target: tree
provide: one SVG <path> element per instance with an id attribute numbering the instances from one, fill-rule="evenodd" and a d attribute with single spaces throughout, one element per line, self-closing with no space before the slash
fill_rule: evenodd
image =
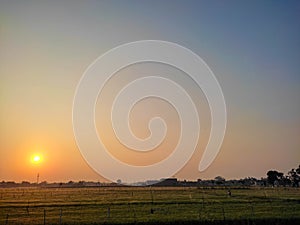
<path id="1" fill-rule="evenodd" d="M 224 178 L 220 176 L 216 176 L 218 177 L 214 177 L 216 178 L 214 179 L 216 184 L 218 185 L 226 183 L 225 182 L 225 178 Z"/>
<path id="2" fill-rule="evenodd" d="M 268 184 L 269 182 L 272 186 L 273 185 L 278 182 L 282 180 L 283 178 L 283 173 L 273 170 L 271 170 L 267 172 L 267 176 Z"/>
<path id="3" fill-rule="evenodd" d="M 296 170 L 296 173 L 300 175 L 300 164 Z"/>
<path id="4" fill-rule="evenodd" d="M 299 187 L 300 177 L 298 174 L 300 174 L 297 172 L 300 172 L 299 169 L 300 171 L 300 166 L 296 169 L 297 170 L 293 169 L 290 171 L 288 173 L 289 178 L 293 186 Z"/>

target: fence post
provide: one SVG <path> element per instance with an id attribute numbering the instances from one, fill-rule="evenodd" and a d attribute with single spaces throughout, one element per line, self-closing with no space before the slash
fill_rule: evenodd
<path id="1" fill-rule="evenodd" d="M 253 220 L 255 215 L 254 212 L 254 208 L 252 203 L 251 204 L 251 208 L 252 214 Z"/>
<path id="2" fill-rule="evenodd" d="M 60 215 L 59 224 L 61 225 L 62 221 L 62 209 L 60 209 Z"/>
<path id="3" fill-rule="evenodd" d="M 226 220 L 224 207 L 222 206 L 223 220 L 225 221 Z"/>
<path id="4" fill-rule="evenodd" d="M 46 225 L 46 209 L 44 209 L 44 225 Z"/>
<path id="5" fill-rule="evenodd" d="M 6 215 L 6 220 L 5 225 L 9 224 L 8 223 L 9 214 Z"/>
<path id="6" fill-rule="evenodd" d="M 107 211 L 107 217 L 109 220 L 110 216 L 110 206 L 108 206 Z"/>
<path id="7" fill-rule="evenodd" d="M 199 220 L 201 220 L 202 216 L 201 209 L 199 209 L 199 213 L 198 217 L 199 215 Z"/>

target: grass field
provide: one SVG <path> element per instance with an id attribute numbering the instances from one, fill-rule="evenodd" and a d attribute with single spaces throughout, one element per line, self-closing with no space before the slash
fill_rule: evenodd
<path id="1" fill-rule="evenodd" d="M 0 188 L 0 224 L 124 224 L 227 224 L 292 224 L 300 222 L 300 188 L 231 188 L 232 196 L 228 197 L 226 188 L 216 188 L 162 187 L 158 188 L 142 187 L 102 187 L 98 188 Z"/>

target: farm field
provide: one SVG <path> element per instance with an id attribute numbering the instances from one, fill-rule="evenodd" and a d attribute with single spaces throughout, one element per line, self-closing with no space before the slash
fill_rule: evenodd
<path id="1" fill-rule="evenodd" d="M 231 188 L 232 196 L 228 196 L 226 188 L 164 187 L 97 187 L 93 188 L 0 188 L 0 225 L 9 224 L 295 224 L 300 222 L 300 188 Z"/>

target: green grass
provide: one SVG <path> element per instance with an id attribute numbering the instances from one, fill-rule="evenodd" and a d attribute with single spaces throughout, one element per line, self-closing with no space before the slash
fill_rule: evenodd
<path id="1" fill-rule="evenodd" d="M 300 188 L 259 188 L 231 189 L 233 197 L 228 197 L 227 189 L 217 188 L 212 189 L 175 187 L 169 188 L 132 187 L 112 188 L 103 187 L 99 188 L 0 188 L 0 224 L 44 224 L 44 209 L 46 213 L 46 224 L 60 224 L 60 213 L 62 224 L 181 224 L 225 224 L 248 224 L 252 222 L 256 224 L 264 224 L 268 221 L 275 224 L 288 224 L 300 221 Z"/>

